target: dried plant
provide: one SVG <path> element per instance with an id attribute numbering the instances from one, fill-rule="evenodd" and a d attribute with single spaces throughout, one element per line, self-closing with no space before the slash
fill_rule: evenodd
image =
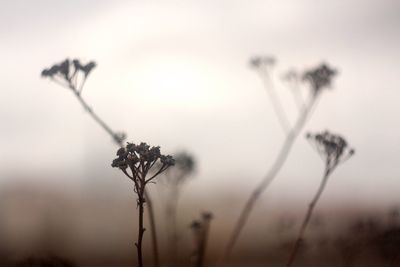
<path id="1" fill-rule="evenodd" d="M 321 64 L 315 68 L 305 71 L 301 75 L 292 71 L 286 76 L 292 83 L 297 90 L 292 90 L 296 96 L 299 108 L 298 114 L 294 124 L 290 124 L 286 114 L 275 92 L 270 73 L 275 63 L 275 59 L 268 57 L 256 57 L 251 60 L 251 65 L 260 75 L 263 80 L 282 128 L 286 136 L 283 144 L 275 160 L 266 175 L 251 193 L 244 206 L 235 225 L 224 254 L 224 261 L 227 261 L 241 232 L 247 221 L 255 204 L 261 195 L 268 187 L 274 179 L 284 164 L 295 141 L 310 116 L 311 112 L 324 89 L 330 87 L 333 78 L 338 72 L 325 64 Z M 300 90 L 299 85 L 302 82 L 309 86 L 306 95 L 306 100 L 304 100 L 303 94 Z"/>
<path id="2" fill-rule="evenodd" d="M 178 243 L 179 235 L 178 237 L 177 220 L 178 222 L 177 209 L 178 203 L 181 193 L 182 186 L 187 182 L 195 170 L 195 162 L 194 157 L 186 152 L 180 152 L 175 154 L 174 153 L 175 165 L 164 172 L 163 180 L 167 185 L 167 189 L 166 210 L 165 208 L 166 216 L 166 220 L 168 240 L 168 246 L 169 252 L 168 254 L 170 258 L 171 266 L 177 266 Z"/>
<path id="3" fill-rule="evenodd" d="M 69 59 L 65 59 L 65 60 L 58 64 L 54 64 L 52 67 L 45 69 L 41 72 L 42 77 L 49 78 L 58 84 L 71 90 L 77 98 L 83 107 L 92 117 L 113 139 L 117 144 L 121 146 L 126 136 L 123 132 L 116 132 L 111 129 L 93 110 L 82 97 L 83 87 L 89 74 L 96 67 L 96 63 L 93 60 L 85 65 L 82 65 L 79 60 L 75 59 L 71 61 Z"/>
<path id="4" fill-rule="evenodd" d="M 195 267 L 203 267 L 205 258 L 206 248 L 211 220 L 214 218 L 211 212 L 204 212 L 199 220 L 194 220 L 190 226 L 193 233 L 194 239 L 194 246 L 195 248 L 193 254 L 193 262 Z"/>
<path id="5" fill-rule="evenodd" d="M 84 85 L 88 76 L 96 66 L 96 64 L 93 60 L 86 64 L 83 64 L 77 59 L 72 60 L 66 59 L 60 63 L 55 64 L 49 68 L 44 69 L 41 74 L 43 78 L 48 78 L 60 85 L 69 89 L 73 92 L 82 106 L 89 114 L 112 138 L 117 145 L 121 147 L 123 146 L 123 142 L 126 138 L 126 134 L 122 132 L 116 132 L 98 116 L 82 97 L 82 93 Z M 151 235 L 153 251 L 154 265 L 156 267 L 160 266 L 159 258 L 158 241 L 155 220 L 155 215 L 153 205 L 149 193 L 145 190 L 145 195 L 147 202 L 147 206 L 151 231 Z"/>
<path id="6" fill-rule="evenodd" d="M 304 233 L 308 225 L 314 209 L 327 183 L 329 177 L 336 168 L 338 166 L 350 158 L 354 153 L 354 149 L 350 148 L 345 139 L 341 136 L 326 131 L 321 133 L 313 134 L 308 133 L 306 136 L 315 149 L 323 160 L 325 165 L 324 173 L 318 189 L 309 206 L 299 232 L 293 248 L 286 265 L 288 267 L 293 263 L 297 252 L 302 242 Z"/>
<path id="7" fill-rule="evenodd" d="M 143 261 L 142 242 L 145 229 L 143 223 L 144 206 L 146 202 L 145 191 L 146 187 L 149 183 L 153 182 L 156 177 L 170 167 L 174 165 L 174 159 L 168 155 L 166 156 L 161 154 L 159 147 L 151 147 L 145 143 L 141 143 L 139 146 L 132 143 L 128 143 L 126 148 L 122 147 L 117 152 L 117 158 L 112 161 L 112 166 L 120 169 L 128 178 L 134 182 L 134 191 L 138 197 L 137 201 L 137 205 L 139 209 L 139 222 L 138 239 L 136 243 L 138 258 L 138 266 L 143 267 Z M 160 163 L 155 166 L 158 161 Z"/>

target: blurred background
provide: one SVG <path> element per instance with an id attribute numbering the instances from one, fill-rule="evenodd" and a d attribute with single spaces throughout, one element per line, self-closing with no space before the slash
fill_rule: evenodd
<path id="1" fill-rule="evenodd" d="M 113 129 L 126 132 L 128 141 L 160 145 L 163 153 L 170 154 L 184 149 L 195 156 L 196 172 L 184 187 L 179 204 L 179 219 L 181 258 L 189 257 L 192 237 L 188 225 L 201 211 L 210 210 L 214 215 L 207 254 L 210 264 L 216 262 L 248 194 L 263 177 L 273 161 L 284 138 L 260 77 L 249 66 L 249 59 L 256 55 L 270 55 L 277 59 L 273 75 L 284 106 L 290 110 L 295 107 L 286 86 L 279 80 L 288 69 L 304 70 L 325 61 L 340 71 L 331 89 L 323 93 L 311 118 L 295 145 L 285 165 L 269 189 L 263 195 L 241 236 L 234 256 L 238 262 L 284 262 L 287 252 L 279 250 L 298 227 L 295 220 L 303 214 L 321 178 L 324 164 L 303 137 L 306 131 L 330 130 L 342 134 L 357 151 L 354 157 L 335 171 L 316 211 L 315 239 L 330 240 L 327 255 L 341 263 L 339 241 L 353 222 L 366 220 L 387 225 L 397 219 L 397 209 L 400 205 L 398 153 L 400 149 L 398 118 L 400 112 L 398 71 L 400 67 L 400 2 L 395 0 L 318 1 L 314 0 L 284 1 L 107 1 L 16 0 L 0 2 L 0 82 L 0 256 L 5 267 L 32 256 L 53 255 L 69 259 L 78 266 L 122 266 L 134 264 L 136 257 L 133 241 L 136 237 L 136 200 L 131 183 L 122 173 L 110 166 L 117 148 L 110 137 L 88 116 L 71 92 L 40 76 L 41 70 L 67 58 L 78 58 L 84 62 L 95 60 L 98 65 L 86 82 L 82 95 L 93 108 Z M 163 182 L 150 189 L 157 212 L 162 251 L 167 246 L 163 233 Z M 318 257 L 311 251 L 300 259 L 306 266 L 318 266 Z M 279 227 L 290 227 L 281 233 Z"/>

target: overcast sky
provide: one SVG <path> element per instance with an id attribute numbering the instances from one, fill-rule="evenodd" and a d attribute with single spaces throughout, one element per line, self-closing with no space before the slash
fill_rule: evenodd
<path id="1" fill-rule="evenodd" d="M 400 36 L 400 1 L 394 0 L 310 1 L 231 1 L 69 1 L 49 0 L 43 1 L 2 0 L 0 4 L 0 56 L 1 60 L 0 121 L 2 126 L 0 137 L 0 184 L 4 185 L 16 182 L 46 183 L 87 185 L 95 183 L 120 187 L 125 185 L 124 177 L 109 166 L 116 149 L 109 137 L 91 119 L 68 90 L 40 77 L 41 70 L 68 57 L 85 61 L 94 60 L 99 64 L 87 81 L 83 95 L 98 114 L 115 129 L 125 131 L 131 141 L 160 145 L 166 154 L 183 148 L 196 155 L 199 165 L 196 179 L 189 186 L 189 192 L 198 193 L 225 190 L 235 184 L 249 190 L 262 178 L 275 156 L 284 137 L 259 77 L 249 68 L 248 59 L 261 53 L 277 57 L 276 78 L 291 67 L 303 70 L 324 61 L 339 69 L 339 74 L 332 89 L 324 92 L 312 117 L 305 129 L 315 131 L 327 129 L 343 134 L 358 153 L 332 175 L 327 199 L 352 197 L 362 202 L 384 201 L 390 203 L 399 201 L 400 167 L 398 154 L 400 150 L 399 104 Z M 271 197 L 309 197 L 311 191 L 316 189 L 324 165 L 302 136 L 297 141 L 292 153 L 271 189 Z M 283 95 L 284 105 L 290 109 L 294 106 L 284 86 L 277 86 Z"/>

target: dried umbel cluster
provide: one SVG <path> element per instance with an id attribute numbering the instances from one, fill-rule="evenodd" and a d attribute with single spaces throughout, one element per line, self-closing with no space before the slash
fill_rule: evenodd
<path id="1" fill-rule="evenodd" d="M 86 64 L 83 64 L 77 59 L 72 60 L 66 59 L 59 64 L 55 64 L 49 68 L 44 69 L 41 74 L 43 78 L 44 77 L 49 78 L 69 88 L 77 93 L 81 93 L 82 89 L 87 77 L 96 66 L 96 64 L 93 60 Z"/>
<path id="2" fill-rule="evenodd" d="M 322 64 L 315 68 L 307 71 L 303 73 L 302 78 L 304 81 L 308 81 L 311 85 L 314 95 L 316 95 L 324 88 L 329 88 L 331 85 L 333 77 L 336 76 L 337 72 L 336 70 L 330 67 L 327 64 L 323 63 Z"/>
<path id="3" fill-rule="evenodd" d="M 345 161 L 352 156 L 355 152 L 354 148 L 350 148 L 346 140 L 342 136 L 328 132 L 329 131 L 325 131 L 321 133 L 317 133 L 313 134 L 309 133 L 305 136 L 311 143 L 319 154 L 324 160 L 326 164 L 327 170 L 333 170 L 336 166 Z"/>
<path id="4" fill-rule="evenodd" d="M 274 57 L 268 56 L 255 56 L 250 59 L 250 66 L 254 68 L 271 67 L 276 63 L 276 61 Z"/>
<path id="5" fill-rule="evenodd" d="M 176 186 L 180 185 L 186 181 L 187 181 L 191 174 L 195 171 L 195 167 L 196 163 L 195 162 L 194 157 L 186 152 L 181 152 L 174 154 L 175 165 L 171 168 L 168 169 L 166 173 L 166 182 L 174 186 L 175 185 Z"/>
<path id="6" fill-rule="evenodd" d="M 168 155 L 162 155 L 160 151 L 160 147 L 151 147 L 145 143 L 141 143 L 137 145 L 133 143 L 128 143 L 126 147 L 120 148 L 117 152 L 117 158 L 113 160 L 111 165 L 122 170 L 125 175 L 134 182 L 134 191 L 137 195 L 137 201 L 139 217 L 138 218 L 139 222 L 138 227 L 138 239 L 135 244 L 137 248 L 138 258 L 138 266 L 143 267 L 143 257 L 142 246 L 143 236 L 145 231 L 143 219 L 144 210 L 144 206 L 146 202 L 146 185 L 154 180 L 154 178 L 174 164 L 174 159 Z"/>
<path id="7" fill-rule="evenodd" d="M 171 166 L 173 166 L 175 162 L 172 156 L 168 155 L 162 155 L 160 151 L 160 147 L 151 147 L 143 142 L 138 145 L 132 143 L 128 143 L 126 147 L 120 148 L 117 152 L 117 158 L 113 160 L 112 167 L 116 167 L 122 170 L 126 176 L 135 182 L 135 189 L 137 190 L 140 188 L 141 184 L 145 185 L 152 180 L 158 175 L 167 169 Z M 157 171 L 152 169 L 157 165 Z M 151 172 L 152 174 L 148 179 L 147 176 Z M 128 173 L 128 167 L 131 173 Z"/>

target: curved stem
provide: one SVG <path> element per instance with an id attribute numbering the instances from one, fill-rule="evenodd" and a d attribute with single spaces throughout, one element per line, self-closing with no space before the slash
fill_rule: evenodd
<path id="1" fill-rule="evenodd" d="M 237 240 L 251 213 L 257 200 L 258 200 L 260 196 L 268 187 L 274 179 L 282 167 L 285 162 L 294 143 L 297 137 L 301 131 L 308 118 L 309 112 L 315 102 L 315 98 L 310 100 L 310 104 L 303 109 L 298 118 L 295 125 L 287 135 L 278 155 L 273 164 L 264 178 L 252 192 L 240 214 L 239 218 L 235 226 L 226 248 L 223 260 L 226 262 L 228 259 L 237 241 Z"/>
<path id="2" fill-rule="evenodd" d="M 294 260 L 301 243 L 302 242 L 304 233 L 307 227 L 313 212 L 314 208 L 320 197 L 325 187 L 330 173 L 330 169 L 327 167 L 325 171 L 325 173 L 318 189 L 313 199 L 309 205 L 308 210 L 301 226 L 298 236 L 296 240 L 293 248 L 288 260 L 286 264 L 286 267 L 290 267 Z"/>
<path id="3" fill-rule="evenodd" d="M 275 91 L 275 89 L 271 78 L 267 70 L 265 73 L 261 72 L 259 74 L 264 84 L 264 86 L 268 94 L 274 109 L 275 113 L 278 118 L 280 124 L 284 133 L 288 134 L 291 128 L 290 123 L 288 119 L 285 111 Z"/>

